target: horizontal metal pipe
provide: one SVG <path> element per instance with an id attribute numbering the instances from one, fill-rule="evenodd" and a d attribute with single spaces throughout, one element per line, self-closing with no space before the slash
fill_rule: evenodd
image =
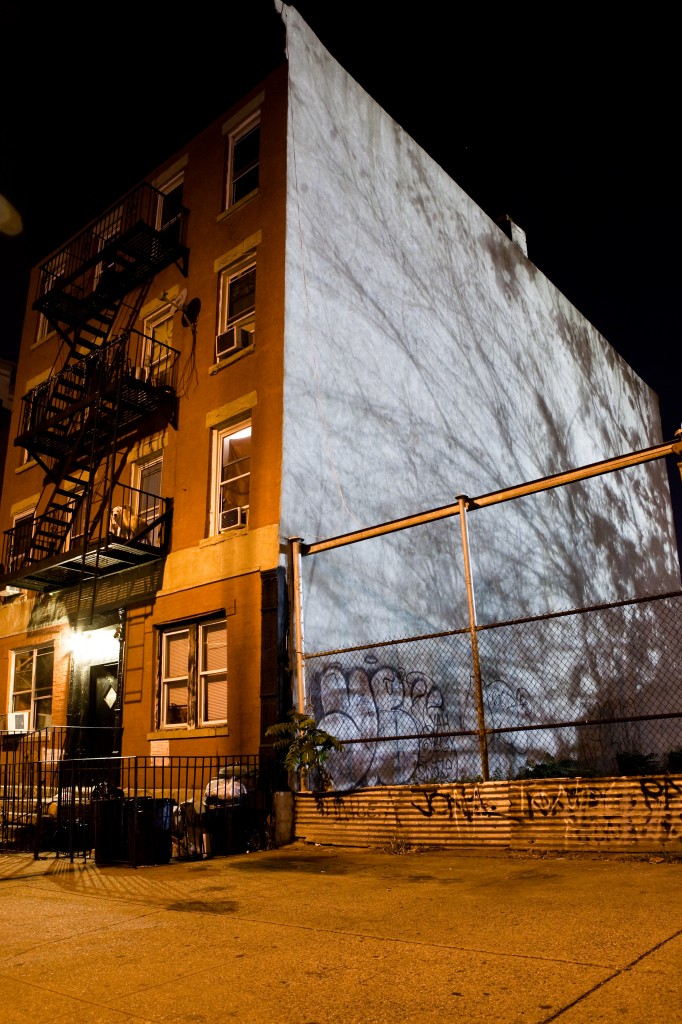
<path id="1" fill-rule="evenodd" d="M 485 729 L 486 735 L 495 735 L 566 728 L 590 727 L 611 724 L 624 724 L 634 722 L 673 720 L 682 718 L 682 711 L 656 714 L 560 721 L 545 723 L 526 724 L 518 726 L 504 726 Z M 427 740 L 438 738 L 479 737 L 479 729 L 469 730 L 447 731 L 351 738 L 341 740 L 344 746 L 368 743 L 393 742 L 408 740 Z"/>
<path id="2" fill-rule="evenodd" d="M 682 436 L 678 436 L 676 440 L 566 471 L 469 499 L 467 509 L 471 511 L 534 493 L 547 490 L 659 459 L 671 455 L 682 455 Z M 399 531 L 459 514 L 460 507 L 458 502 L 367 528 L 309 544 L 301 543 L 301 555 L 305 556 L 322 552 L 374 537 Z"/>

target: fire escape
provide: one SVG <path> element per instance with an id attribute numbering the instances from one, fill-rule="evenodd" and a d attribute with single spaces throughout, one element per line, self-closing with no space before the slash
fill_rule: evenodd
<path id="1" fill-rule="evenodd" d="M 173 263 L 187 276 L 186 209 L 178 205 L 170 212 L 162 194 L 147 183 L 133 191 L 42 265 L 38 295 L 33 307 L 61 337 L 65 356 L 59 369 L 22 398 L 21 419 L 15 443 L 44 469 L 43 489 L 34 514 L 18 521 L 4 536 L 0 584 L 48 593 L 92 581 L 94 597 L 96 579 L 164 558 L 166 553 L 171 511 L 169 501 L 119 483 L 129 451 L 140 439 L 176 421 L 179 352 L 136 330 L 142 306 L 156 274 Z"/>

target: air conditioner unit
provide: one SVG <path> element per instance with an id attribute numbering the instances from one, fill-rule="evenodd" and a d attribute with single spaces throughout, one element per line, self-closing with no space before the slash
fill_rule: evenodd
<path id="1" fill-rule="evenodd" d="M 16 711 L 8 713 L 8 732 L 27 732 L 30 728 L 30 711 L 27 710 L 23 711 Z"/>
<path id="2" fill-rule="evenodd" d="M 223 531 L 239 526 L 246 525 L 248 514 L 248 506 L 236 507 L 221 512 L 220 517 L 220 530 Z"/>
<path id="3" fill-rule="evenodd" d="M 235 325 L 216 337 L 216 356 L 218 360 L 226 357 L 250 345 L 253 341 L 253 328 Z"/>

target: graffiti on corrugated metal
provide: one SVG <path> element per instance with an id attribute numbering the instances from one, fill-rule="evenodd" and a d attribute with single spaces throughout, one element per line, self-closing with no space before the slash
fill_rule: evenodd
<path id="1" fill-rule="evenodd" d="M 530 824 L 558 818 L 579 842 L 608 842 L 615 838 L 628 836 L 634 840 L 645 836 L 669 839 L 682 834 L 682 785 L 671 777 L 652 777 L 636 780 L 617 780 L 588 783 L 582 782 L 556 784 L 550 788 L 526 784 L 523 788 L 523 816 Z"/>
<path id="2" fill-rule="evenodd" d="M 424 818 L 445 817 L 453 821 L 464 819 L 467 823 L 482 817 L 488 818 L 494 817 L 506 820 L 518 820 L 508 814 L 508 799 L 499 803 L 487 795 L 482 787 L 478 785 L 469 786 L 455 785 L 445 790 L 424 788 L 419 791 L 410 803 Z"/>
<path id="3" fill-rule="evenodd" d="M 316 794 L 313 804 L 301 804 L 299 821 L 305 826 L 300 835 L 317 842 L 316 822 L 325 830 L 324 842 L 334 833 L 341 844 L 346 834 L 358 836 L 358 825 L 364 837 L 385 837 L 386 829 L 416 845 L 493 842 L 563 848 L 659 849 L 682 844 L 682 776 L 655 776 L 650 777 L 584 780 L 547 779 L 489 783 L 377 787 L 366 788 L 352 793 L 343 792 Z"/>

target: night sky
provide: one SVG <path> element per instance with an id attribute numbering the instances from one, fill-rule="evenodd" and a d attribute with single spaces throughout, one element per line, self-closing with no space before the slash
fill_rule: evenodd
<path id="1" fill-rule="evenodd" d="M 526 232 L 529 257 L 659 395 L 664 440 L 670 440 L 682 422 L 677 270 L 679 262 L 674 236 L 678 186 L 675 27 L 657 12 L 598 24 L 593 16 L 555 8 L 537 21 L 511 7 L 504 14 L 482 6 L 474 16 L 456 5 L 424 3 L 412 8 L 381 0 L 300 0 L 293 4 L 334 57 L 494 220 L 508 213 Z M 229 0 L 218 5 L 195 1 L 190 8 L 160 9 L 155 5 L 99 4 L 94 22 L 92 5 L 73 4 L 36 9 L 10 0 L 3 7 L 1 87 L 0 192 L 21 215 L 24 231 L 12 237 L 0 232 L 0 356 L 16 359 L 30 268 L 133 186 L 258 82 L 283 54 L 284 28 L 271 0 Z M 682 537 L 682 482 L 673 458 L 668 463 L 678 534 Z"/>

